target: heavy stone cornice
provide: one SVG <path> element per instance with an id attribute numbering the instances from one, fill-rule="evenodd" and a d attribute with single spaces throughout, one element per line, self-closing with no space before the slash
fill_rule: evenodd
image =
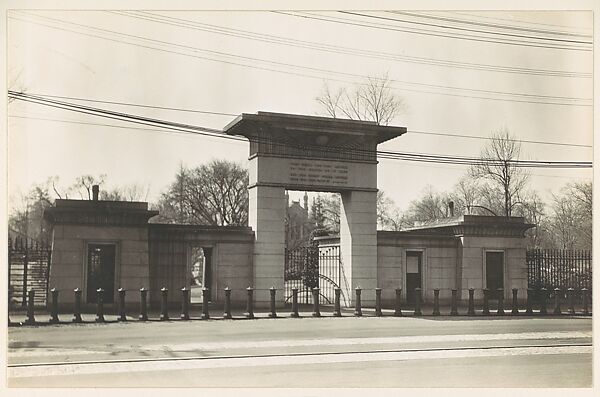
<path id="1" fill-rule="evenodd" d="M 148 203 L 144 202 L 133 202 L 81 200 L 67 200 L 57 199 L 54 206 L 45 210 L 44 217 L 53 224 L 67 224 L 90 225 L 113 226 L 143 226 L 147 225 L 150 218 L 158 214 L 158 211 L 148 210 Z"/>

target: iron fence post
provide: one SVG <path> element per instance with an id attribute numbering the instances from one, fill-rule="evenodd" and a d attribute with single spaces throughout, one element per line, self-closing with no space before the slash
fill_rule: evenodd
<path id="1" fill-rule="evenodd" d="M 276 308 L 276 289 L 273 285 L 269 290 L 270 294 L 270 310 L 269 317 L 271 318 L 275 318 L 277 317 Z"/>
<path id="2" fill-rule="evenodd" d="M 247 309 L 245 314 L 246 318 L 250 319 L 254 319 L 253 298 L 253 293 L 254 289 L 253 288 L 249 286 L 246 290 L 247 290 Z"/>
<path id="3" fill-rule="evenodd" d="M 358 317 L 362 316 L 361 299 L 361 289 L 360 287 L 356 287 L 355 291 L 356 297 L 355 304 L 355 308 L 354 315 Z"/>
<path id="4" fill-rule="evenodd" d="M 475 315 L 474 302 L 474 290 L 473 288 L 469 288 L 468 293 L 469 293 L 468 310 L 468 314 L 469 316 L 473 316 Z"/>
<path id="5" fill-rule="evenodd" d="M 587 288 L 583 288 L 582 290 L 583 306 L 583 314 L 585 315 L 589 315 L 590 313 L 588 307 L 588 290 Z"/>
<path id="6" fill-rule="evenodd" d="M 540 304 L 540 314 L 542 315 L 546 315 L 547 313 L 547 296 L 548 296 L 546 288 L 541 288 L 540 291 L 540 299 L 541 297 Z"/>
<path id="7" fill-rule="evenodd" d="M 558 315 L 563 314 L 561 313 L 560 300 L 560 292 L 561 292 L 560 288 L 556 288 L 554 289 L 555 295 L 555 303 L 554 307 L 553 314 Z"/>
<path id="8" fill-rule="evenodd" d="M 168 290 L 166 287 L 162 287 L 160 291 L 161 291 L 161 313 L 159 319 L 161 321 L 167 321 L 169 320 L 168 307 Z"/>
<path id="9" fill-rule="evenodd" d="M 573 315 L 575 314 L 574 301 L 574 289 L 572 288 L 568 288 L 567 292 L 568 296 L 568 306 L 569 306 L 568 310 L 569 314 Z"/>
<path id="10" fill-rule="evenodd" d="M 527 291 L 527 295 L 526 306 L 527 304 L 526 311 L 526 315 L 533 315 L 533 296 L 535 292 L 533 289 L 528 288 Z"/>
<path id="11" fill-rule="evenodd" d="M 376 288 L 375 291 L 376 296 L 375 303 L 375 316 L 380 317 L 382 316 L 381 297 L 382 289 L 380 288 Z"/>
<path id="12" fill-rule="evenodd" d="M 210 295 L 210 289 L 206 287 L 202 287 L 202 314 L 201 319 L 210 319 L 209 307 Z"/>
<path id="13" fill-rule="evenodd" d="M 141 288 L 140 289 L 140 311 L 139 320 L 142 321 L 146 321 L 148 320 L 147 309 L 147 294 L 148 290 L 143 287 Z"/>
<path id="14" fill-rule="evenodd" d="M 519 314 L 518 301 L 518 290 L 517 288 L 513 288 L 512 291 L 512 307 L 511 314 L 513 315 L 517 315 Z"/>
<path id="15" fill-rule="evenodd" d="M 25 250 L 23 266 L 23 275 L 22 298 L 22 307 L 26 307 L 28 303 L 27 297 L 28 298 L 27 282 L 28 280 L 28 243 L 26 238 L 25 243 Z"/>
<path id="16" fill-rule="evenodd" d="M 501 315 L 499 316 L 505 315 L 504 308 L 504 289 L 502 288 L 498 288 L 497 290 L 498 296 L 498 300 L 497 305 L 498 303 L 497 311 L 497 315 Z"/>
<path id="17" fill-rule="evenodd" d="M 55 324 L 59 323 L 58 310 L 58 297 L 59 291 L 55 288 L 53 288 L 49 291 L 51 291 L 51 298 L 52 296 L 51 305 L 51 314 L 50 323 Z"/>
<path id="18" fill-rule="evenodd" d="M 224 306 L 224 311 L 223 318 L 226 319 L 232 319 L 231 308 L 231 290 L 228 286 L 224 288 L 225 297 Z"/>
<path id="19" fill-rule="evenodd" d="M 291 317 L 295 318 L 299 318 L 298 303 L 298 289 L 296 288 L 292 288 L 292 311 L 290 315 Z"/>
<path id="20" fill-rule="evenodd" d="M 24 323 L 30 325 L 32 325 L 36 323 L 34 312 L 34 308 L 35 290 L 30 288 L 27 292 L 27 317 Z"/>
<path id="21" fill-rule="evenodd" d="M 126 290 L 123 288 L 119 288 L 118 291 L 119 298 L 118 303 L 118 308 L 119 316 L 118 321 L 122 322 L 127 321 L 126 315 L 125 304 L 125 298 Z"/>
<path id="22" fill-rule="evenodd" d="M 341 292 L 341 288 L 337 287 L 334 290 L 335 297 L 334 300 L 334 309 L 333 316 L 337 317 L 341 317 L 342 316 L 341 311 L 340 298 Z"/>
<path id="23" fill-rule="evenodd" d="M 439 288 L 435 288 L 434 291 L 434 303 L 432 316 L 438 316 L 440 315 L 439 304 L 439 292 L 440 292 Z"/>
<path id="24" fill-rule="evenodd" d="M 421 308 L 421 288 L 416 287 L 414 291 L 415 295 L 415 305 L 414 316 L 420 316 L 422 315 Z"/>
<path id="25" fill-rule="evenodd" d="M 74 299 L 75 297 L 74 306 L 74 316 L 72 320 L 72 322 L 76 323 L 80 323 L 82 322 L 81 311 L 81 298 L 82 292 L 79 288 L 75 288 L 74 291 Z"/>
<path id="26" fill-rule="evenodd" d="M 320 317 L 321 315 L 320 310 L 319 299 L 319 295 L 320 291 L 319 288 L 314 288 L 312 289 L 313 303 L 313 311 L 312 316 L 315 317 Z"/>
<path id="27" fill-rule="evenodd" d="M 489 289 L 485 288 L 483 290 L 483 315 L 490 315 L 489 306 L 489 300 L 488 302 L 489 296 Z"/>
<path id="28" fill-rule="evenodd" d="M 185 287 L 183 287 L 182 289 L 181 287 L 182 297 L 182 302 L 180 318 L 182 320 L 190 320 L 189 311 L 190 290 Z"/>
<path id="29" fill-rule="evenodd" d="M 450 315 L 452 316 L 456 316 L 458 315 L 458 311 L 457 307 L 458 305 L 457 300 L 457 289 L 452 289 L 451 292 L 451 310 Z"/>
<path id="30" fill-rule="evenodd" d="M 97 295 L 96 299 L 97 307 L 96 317 L 95 321 L 98 323 L 102 323 L 105 322 L 104 313 L 103 301 L 104 295 L 104 289 L 100 288 L 99 287 L 96 291 Z"/>
<path id="31" fill-rule="evenodd" d="M 403 316 L 401 308 L 401 297 L 402 289 L 398 288 L 396 288 L 395 291 L 395 307 L 394 316 L 401 317 L 399 316 Z"/>

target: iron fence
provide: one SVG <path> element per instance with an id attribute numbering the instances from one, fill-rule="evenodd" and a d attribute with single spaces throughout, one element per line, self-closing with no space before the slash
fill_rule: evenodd
<path id="1" fill-rule="evenodd" d="M 534 249 L 528 249 L 526 255 L 526 259 L 528 271 L 528 288 L 536 290 L 543 288 L 547 289 L 550 296 L 553 296 L 555 288 L 558 288 L 563 299 L 569 287 L 575 289 L 577 298 L 580 298 L 580 291 L 584 288 L 590 291 L 591 297 L 592 285 L 592 256 L 591 251 L 583 250 Z"/>
<path id="2" fill-rule="evenodd" d="M 9 237 L 8 244 L 8 290 L 9 308 L 22 307 L 26 307 L 27 297 L 27 290 L 32 289 L 38 291 L 35 297 L 35 306 L 46 306 L 47 302 L 49 273 L 51 256 L 51 248 L 49 242 L 16 237 L 14 240 Z"/>

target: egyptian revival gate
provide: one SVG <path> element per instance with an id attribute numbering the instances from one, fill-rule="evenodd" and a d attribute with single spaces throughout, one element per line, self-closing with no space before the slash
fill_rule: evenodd
<path id="1" fill-rule="evenodd" d="M 320 247 L 313 242 L 312 244 L 295 248 L 291 250 L 285 249 L 284 285 L 286 302 L 290 302 L 293 288 L 298 289 L 298 303 L 313 304 L 312 289 L 319 287 L 320 303 L 333 304 L 335 296 L 335 289 L 344 284 L 344 279 L 339 246 L 334 246 Z M 342 293 L 341 301 L 346 302 L 345 295 Z"/>
<path id="2" fill-rule="evenodd" d="M 352 290 L 359 286 L 364 289 L 362 300 L 366 305 L 375 303 L 374 289 L 377 285 L 377 223 L 376 214 L 377 176 L 377 145 L 406 133 L 406 128 L 381 126 L 372 122 L 261 112 L 255 114 L 242 114 L 225 127 L 226 134 L 245 136 L 250 141 L 249 160 L 249 224 L 255 232 L 253 259 L 253 277 L 255 306 L 268 307 L 270 300 L 269 288 L 274 287 L 280 291 L 285 289 L 285 238 L 284 219 L 287 204 L 285 190 L 294 190 L 339 193 L 341 197 L 340 226 L 340 254 L 343 259 L 341 269 L 348 281 L 340 286 L 351 304 Z M 286 299 L 281 293 L 278 304 L 282 306 Z M 289 274 L 298 279 L 297 273 L 290 269 Z"/>

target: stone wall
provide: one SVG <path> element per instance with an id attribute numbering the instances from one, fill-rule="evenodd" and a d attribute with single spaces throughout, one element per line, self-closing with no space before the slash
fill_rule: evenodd
<path id="1" fill-rule="evenodd" d="M 240 307 L 246 303 L 246 287 L 253 285 L 253 269 L 252 265 L 254 236 L 253 231 L 247 227 L 219 227 L 192 225 L 149 224 L 150 254 L 149 270 L 151 283 L 150 287 L 152 291 L 159 291 L 163 286 L 169 289 L 168 301 L 174 306 L 181 303 L 181 294 L 180 289 L 187 284 L 187 279 L 191 248 L 195 246 L 211 249 L 212 282 L 210 286 L 213 304 L 222 304 L 224 297 L 223 288 L 228 287 L 232 289 L 231 296 L 232 305 Z M 151 295 L 150 303 L 154 307 L 159 307 L 160 301 L 160 295 L 156 293 Z"/>

